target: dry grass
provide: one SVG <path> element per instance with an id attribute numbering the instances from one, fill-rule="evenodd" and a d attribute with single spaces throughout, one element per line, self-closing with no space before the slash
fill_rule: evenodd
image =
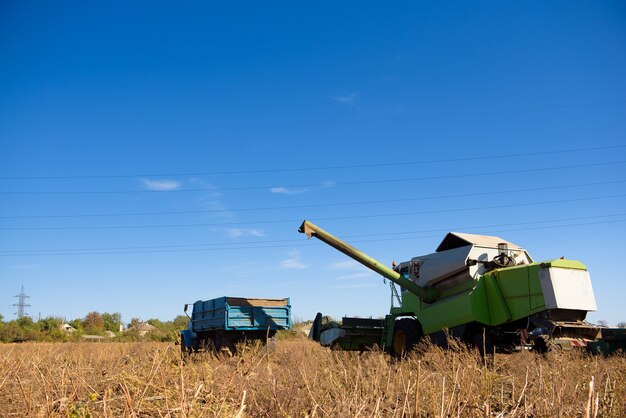
<path id="1" fill-rule="evenodd" d="M 268 353 L 262 347 L 248 347 L 238 356 L 199 354 L 183 362 L 176 346 L 164 343 L 52 343 L 6 344 L 0 346 L 0 403 L 3 416 L 228 416 L 426 416 L 431 417 L 452 416 L 613 417 L 626 416 L 626 357 L 588 357 L 574 353 L 543 356 L 525 352 L 509 355 L 497 355 L 493 365 L 486 365 L 477 354 L 461 347 L 447 351 L 425 346 L 420 352 L 403 361 L 395 361 L 381 352 L 355 353 L 331 351 L 305 340 L 278 341 L 275 351 Z"/>

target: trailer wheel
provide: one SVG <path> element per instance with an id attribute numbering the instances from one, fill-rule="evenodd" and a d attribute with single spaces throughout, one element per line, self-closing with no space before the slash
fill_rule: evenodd
<path id="1" fill-rule="evenodd" d="M 198 349 L 205 352 L 211 353 L 215 352 L 216 348 L 216 344 L 212 337 L 207 336 L 201 340 Z"/>
<path id="2" fill-rule="evenodd" d="M 403 357 L 413 350 L 418 341 L 421 339 L 422 335 L 421 327 L 417 320 L 410 318 L 404 318 L 395 322 L 394 332 L 392 344 L 392 354 L 393 354 L 399 357 Z"/>

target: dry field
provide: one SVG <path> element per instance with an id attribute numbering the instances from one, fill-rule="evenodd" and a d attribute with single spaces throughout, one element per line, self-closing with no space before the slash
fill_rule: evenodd
<path id="1" fill-rule="evenodd" d="M 524 352 L 511 355 L 497 355 L 493 365 L 486 365 L 479 355 L 460 347 L 445 352 L 435 347 L 422 347 L 420 352 L 403 361 L 396 361 L 381 352 L 355 353 L 331 351 L 305 340 L 280 340 L 271 353 L 260 347 L 246 347 L 236 356 L 200 353 L 182 362 L 177 346 L 163 343 L 33 343 L 0 345 L 0 415 L 4 417 L 17 416 L 140 416 L 145 417 L 174 416 L 186 417 L 209 416 L 294 416 L 413 416 L 436 417 L 446 416 L 619 417 L 626 416 L 626 357 L 588 357 L 573 353 L 540 355 Z"/>

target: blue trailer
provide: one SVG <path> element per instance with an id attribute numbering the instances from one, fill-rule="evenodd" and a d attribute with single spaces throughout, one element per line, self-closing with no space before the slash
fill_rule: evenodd
<path id="1" fill-rule="evenodd" d="M 237 343 L 245 341 L 258 340 L 263 342 L 273 337 L 278 330 L 291 330 L 291 308 L 289 298 L 281 299 L 259 299 L 235 297 L 222 297 L 214 299 L 195 302 L 187 329 L 181 331 L 181 348 L 183 352 L 189 352 L 203 350 L 219 350 L 223 348 L 227 348 L 234 352 Z M 189 305 L 185 304 L 185 314 Z"/>

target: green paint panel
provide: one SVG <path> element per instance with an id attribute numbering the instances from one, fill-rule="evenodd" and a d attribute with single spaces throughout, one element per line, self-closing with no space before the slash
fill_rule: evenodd
<path id="1" fill-rule="evenodd" d="M 482 322 L 486 324 L 489 323 L 489 318 L 487 298 L 484 286 L 481 282 L 474 282 L 476 285 L 473 289 L 449 298 L 445 300 L 428 305 L 424 304 L 424 306 L 418 317 L 421 323 L 425 334 L 436 332 L 446 328 L 451 328 L 471 322 L 476 321 Z"/>
<path id="2" fill-rule="evenodd" d="M 529 283 L 528 274 L 528 265 L 522 267 L 505 269 L 494 271 L 497 283 L 500 289 L 505 302 L 509 310 L 512 320 L 520 319 L 528 315 L 530 308 Z"/>
<path id="3" fill-rule="evenodd" d="M 488 310 L 487 315 L 488 319 L 485 323 L 491 325 L 495 325 L 504 323 L 511 319 L 511 315 L 503 295 L 498 286 L 498 283 L 493 274 L 487 274 L 482 277 L 481 281 L 484 285 L 487 299 Z"/>
<path id="4" fill-rule="evenodd" d="M 418 296 L 408 291 L 403 291 L 401 295 L 402 299 L 402 303 L 401 312 L 406 313 L 410 313 L 416 315 L 418 315 L 422 308 L 422 304 L 428 306 L 422 302 Z M 394 312 L 390 312 L 393 314 Z"/>
<path id="5" fill-rule="evenodd" d="M 490 319 L 489 314 L 489 302 L 488 298 L 487 291 L 484 281 L 478 280 L 475 287 L 468 296 L 471 300 L 473 316 L 473 321 L 477 321 L 485 324 L 489 324 Z"/>
<path id="6" fill-rule="evenodd" d="M 429 334 L 446 328 L 450 328 L 470 322 L 474 320 L 473 310 L 472 306 L 471 299 L 468 295 L 459 295 L 452 298 L 439 302 L 434 303 L 423 309 L 418 316 L 425 334 Z"/>
<path id="7" fill-rule="evenodd" d="M 540 264 L 534 264 L 529 267 L 528 271 L 529 277 L 530 307 L 531 313 L 534 313 L 542 311 L 546 309 L 545 304 L 542 287 L 540 283 L 539 276 Z"/>
<path id="8" fill-rule="evenodd" d="M 541 263 L 534 263 L 537 264 L 542 264 L 548 267 L 566 268 L 571 269 L 585 270 L 587 269 L 585 265 L 579 261 L 575 260 L 563 259 L 556 259 L 548 261 Z"/>

